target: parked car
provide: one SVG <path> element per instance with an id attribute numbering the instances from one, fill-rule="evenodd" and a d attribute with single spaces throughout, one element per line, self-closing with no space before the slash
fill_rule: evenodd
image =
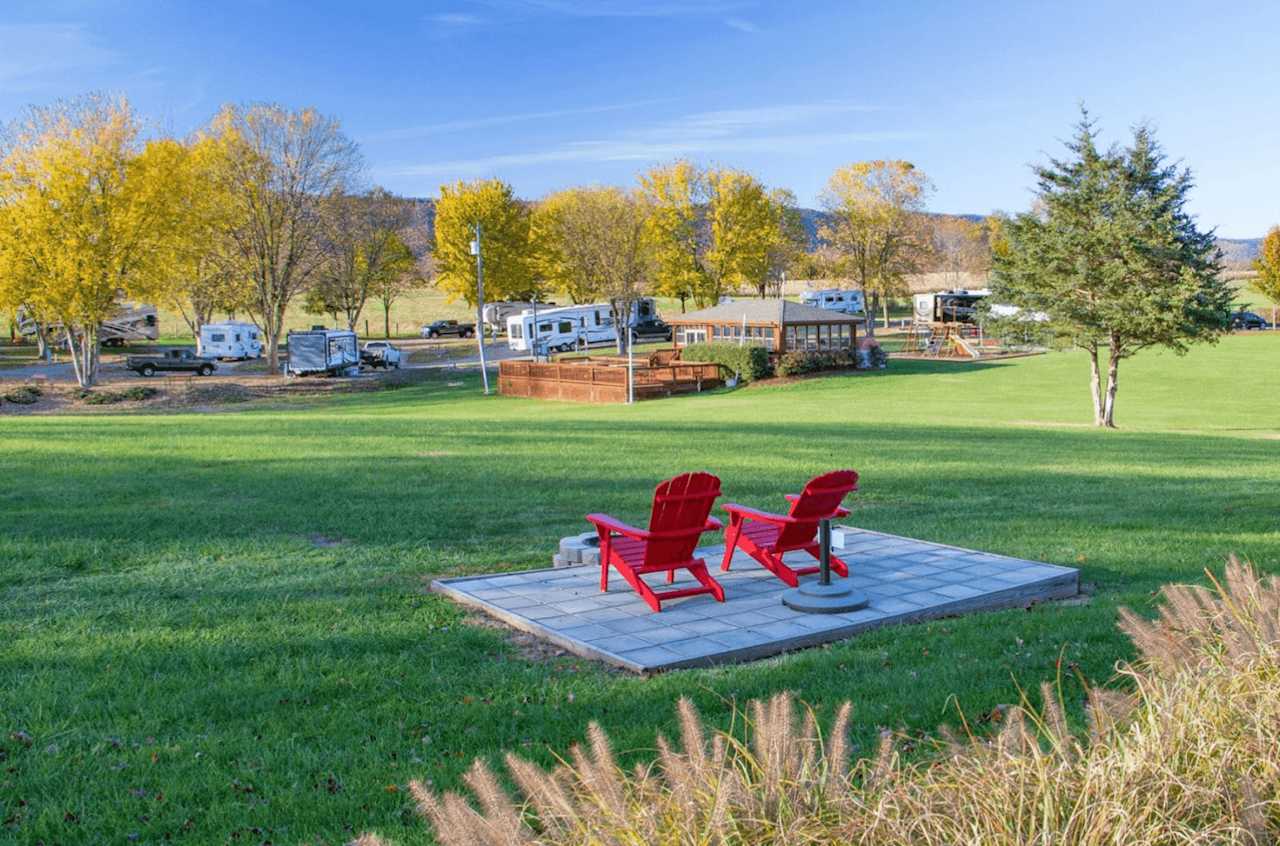
<path id="1" fill-rule="evenodd" d="M 361 364 L 374 368 L 395 369 L 400 369 L 402 358 L 402 354 L 399 348 L 386 341 L 368 341 L 363 347 L 360 354 Z"/>
<path id="2" fill-rule="evenodd" d="M 649 319 L 636 322 L 632 327 L 632 340 L 636 341 L 656 339 L 666 341 L 672 340 L 672 327 L 656 315 Z"/>
<path id="3" fill-rule="evenodd" d="M 1234 330 L 1264 330 L 1272 328 L 1272 324 L 1256 313 L 1249 311 L 1239 311 L 1232 314 L 1230 318 L 1230 328 Z"/>
<path id="4" fill-rule="evenodd" d="M 435 338 L 447 336 L 454 336 L 462 338 L 469 338 L 475 336 L 475 323 L 461 323 L 456 320 L 438 320 L 422 327 L 420 336 L 424 338 Z"/>
<path id="5" fill-rule="evenodd" d="M 210 376 L 217 368 L 214 362 L 199 356 L 189 349 L 173 349 L 157 355 L 129 355 L 126 359 L 126 367 L 145 377 L 149 377 L 160 371 L 178 371 L 193 372 L 203 376 Z"/>

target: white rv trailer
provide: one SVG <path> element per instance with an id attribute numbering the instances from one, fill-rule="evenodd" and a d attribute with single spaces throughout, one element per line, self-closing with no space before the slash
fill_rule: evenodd
<path id="1" fill-rule="evenodd" d="M 258 328 L 253 323 L 238 321 L 217 322 L 202 325 L 198 342 L 198 353 L 203 357 L 222 359 L 255 359 L 262 356 L 263 348 Z"/>
<path id="2" fill-rule="evenodd" d="M 508 319 L 534 307 L 534 303 L 517 301 L 486 302 L 482 310 L 482 320 L 485 329 L 495 333 L 506 330 Z M 539 311 L 557 307 L 555 301 L 537 303 Z"/>
<path id="3" fill-rule="evenodd" d="M 552 308 L 538 307 L 535 329 L 534 312 L 531 308 L 507 319 L 508 345 L 510 349 L 523 352 L 531 351 L 531 341 L 536 340 L 544 349 L 567 351 L 582 345 L 589 346 L 617 342 L 617 333 L 612 318 L 612 310 L 609 302 Z M 656 307 L 652 298 L 644 297 L 633 302 L 629 325 L 651 321 L 657 316 Z"/>
<path id="4" fill-rule="evenodd" d="M 99 330 L 99 341 L 104 346 L 122 346 L 131 341 L 157 340 L 159 336 L 157 309 L 154 305 L 132 303 L 118 299 L 117 309 L 108 319 L 104 320 Z M 18 330 L 24 337 L 35 336 L 37 329 L 36 321 L 28 315 L 24 309 L 18 308 L 16 315 Z M 51 340 L 62 338 L 65 333 L 61 324 L 50 324 L 45 327 Z"/>
<path id="5" fill-rule="evenodd" d="M 823 289 L 802 292 L 801 297 L 802 304 L 817 308 L 849 314 L 861 314 L 865 312 L 865 300 L 862 291 L 843 289 Z"/>
<path id="6" fill-rule="evenodd" d="M 980 316 L 979 305 L 991 295 L 989 289 L 961 290 L 962 289 L 914 295 L 913 307 L 915 323 L 977 323 Z M 1025 311 L 1013 305 L 991 303 L 987 309 L 992 317 L 1003 319 L 1015 318 L 1023 322 L 1045 322 L 1049 317 L 1043 312 Z"/>

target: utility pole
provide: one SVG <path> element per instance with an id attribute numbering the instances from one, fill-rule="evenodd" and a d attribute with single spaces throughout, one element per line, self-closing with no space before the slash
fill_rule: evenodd
<path id="1" fill-rule="evenodd" d="M 482 228 L 480 223 L 476 223 L 474 227 L 475 238 L 471 243 L 471 251 L 476 259 L 477 281 L 477 330 L 475 334 L 477 338 L 483 387 L 486 397 L 490 393 L 484 342 L 483 321 L 484 294 L 482 248 L 481 240 L 482 236 Z"/>

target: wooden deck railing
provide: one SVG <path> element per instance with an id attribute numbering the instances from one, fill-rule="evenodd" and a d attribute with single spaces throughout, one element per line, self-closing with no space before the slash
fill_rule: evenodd
<path id="1" fill-rule="evenodd" d="M 540 363 L 525 361 L 501 361 L 499 367 L 499 391 L 508 395 L 593 403 L 627 402 L 627 368 L 611 363 L 605 364 L 577 359 L 564 362 Z M 634 387 L 636 399 L 648 399 L 719 386 L 722 382 L 719 364 L 674 364 L 662 366 L 639 366 L 634 369 Z"/>

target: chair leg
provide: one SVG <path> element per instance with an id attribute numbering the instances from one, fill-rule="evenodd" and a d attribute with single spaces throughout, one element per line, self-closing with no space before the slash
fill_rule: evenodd
<path id="1" fill-rule="evenodd" d="M 667 576 L 666 580 L 667 584 L 672 584 L 675 579 L 675 569 L 671 569 L 667 571 Z"/>
<path id="2" fill-rule="evenodd" d="M 725 596 L 723 588 L 708 572 L 704 561 L 700 559 L 687 568 L 693 577 L 700 583 L 711 590 L 713 597 L 719 602 L 725 602 Z"/>
<path id="3" fill-rule="evenodd" d="M 610 564 L 611 550 L 611 533 L 602 529 L 598 532 L 600 541 L 599 547 L 600 551 L 599 559 L 601 568 L 600 583 L 600 588 L 601 592 L 607 592 L 608 588 L 608 572 Z"/>
<path id="4" fill-rule="evenodd" d="M 729 572 L 734 552 L 737 547 L 741 534 L 743 523 L 742 517 L 737 515 L 732 515 L 730 525 L 726 533 L 726 542 L 724 555 L 721 565 L 722 572 Z"/>

